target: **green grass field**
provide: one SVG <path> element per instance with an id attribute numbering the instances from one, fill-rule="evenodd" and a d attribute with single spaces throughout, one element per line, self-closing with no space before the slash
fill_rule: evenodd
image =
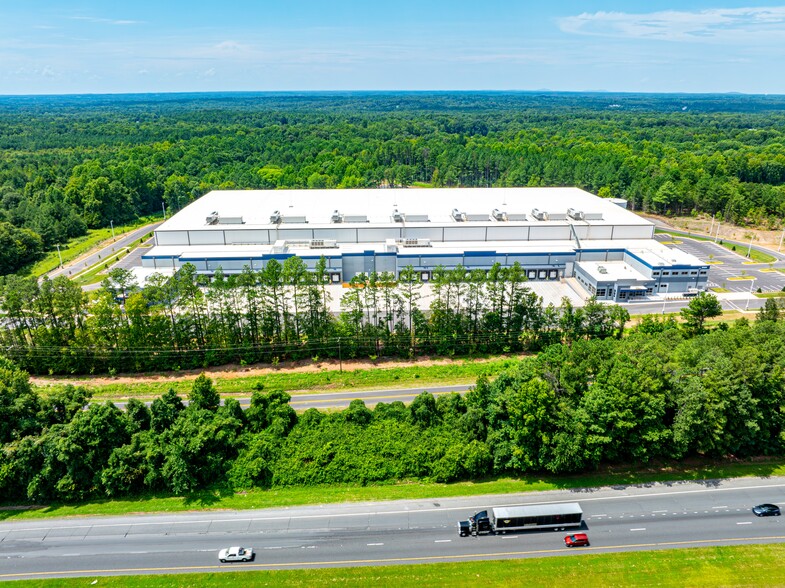
<path id="1" fill-rule="evenodd" d="M 251 586 L 298 587 L 347 587 L 392 586 L 399 588 L 522 586 L 529 588 L 560 586 L 612 587 L 619 586 L 644 587 L 785 587 L 785 548 L 781 544 L 677 549 L 623 553 L 598 553 L 599 548 L 583 549 L 581 555 L 567 558 L 550 557 L 457 563 L 435 563 L 423 565 L 372 566 L 341 568 L 283 570 L 265 570 L 262 558 L 244 566 L 261 569 L 223 573 L 98 577 L 68 579 L 21 581 L 13 584 L 24 588 L 57 586 L 67 588 L 86 586 L 137 588 L 185 588 Z"/>

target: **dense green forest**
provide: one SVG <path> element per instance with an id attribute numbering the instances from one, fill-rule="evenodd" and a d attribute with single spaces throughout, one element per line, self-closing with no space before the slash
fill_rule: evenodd
<path id="1" fill-rule="evenodd" d="M 410 186 L 420 183 L 438 186 L 578 186 L 600 195 L 627 198 L 634 209 L 671 213 L 707 212 L 736 223 L 778 226 L 785 211 L 785 98 L 768 96 L 503 93 L 334 93 L 330 94 L 189 94 L 43 97 L 0 97 L 0 275 L 14 272 L 47 249 L 94 228 L 161 211 L 163 203 L 171 214 L 212 188 L 334 188 Z"/>
<path id="2" fill-rule="evenodd" d="M 283 391 L 265 390 L 262 378 L 252 392 L 251 407 L 243 412 L 234 398 L 222 404 L 209 379 L 201 375 L 193 384 L 187 408 L 173 390 L 156 399 L 150 407 L 133 399 L 124 412 L 109 402 L 82 407 L 89 398 L 85 390 L 68 386 L 44 397 L 31 388 L 27 375 L 8 360 L 0 360 L 0 494 L 6 502 L 69 501 L 155 492 L 180 495 L 206 488 L 261 488 L 338 483 L 386 483 L 404 480 L 451 481 L 538 472 L 563 473 L 590 471 L 605 463 L 638 464 L 696 456 L 717 457 L 781 454 L 785 440 L 785 418 L 782 412 L 785 371 L 785 323 L 776 305 L 767 305 L 753 324 L 741 318 L 735 325 L 700 334 L 671 320 L 647 319 L 624 339 L 577 339 L 569 345 L 554 345 L 499 374 L 493 381 L 482 379 L 465 397 L 421 395 L 408 407 L 399 402 L 368 408 L 359 399 L 343 411 L 325 414 L 313 408 L 298 416 L 288 404 L 289 396 Z"/>
<path id="3" fill-rule="evenodd" d="M 542 299 L 525 286 L 526 276 L 519 263 L 507 268 L 497 264 L 490 270 L 436 269 L 430 283 L 429 313 L 423 312 L 420 273 L 408 268 L 398 276 L 374 273 L 355 277 L 340 299 L 341 314 L 331 312 L 323 261 L 310 273 L 301 258 L 290 257 L 281 264 L 273 260 L 259 273 L 246 268 L 241 274 L 224 276 L 220 271 L 210 280 L 196 273 L 194 266 L 188 263 L 170 278 L 155 273 L 141 289 L 128 270 L 113 269 L 100 290 L 90 299 L 78 285 L 64 277 L 40 280 L 15 276 L 0 277 L 0 309 L 5 314 L 0 330 L 0 351 L 28 371 L 39 374 L 108 373 L 198 368 L 229 363 L 276 362 L 287 359 L 375 357 L 382 356 L 413 357 L 424 354 L 469 355 L 540 350 L 551 343 L 582 338 L 621 337 L 630 314 L 621 307 L 591 301 L 577 309 L 566 298 L 560 306 L 544 305 Z"/>

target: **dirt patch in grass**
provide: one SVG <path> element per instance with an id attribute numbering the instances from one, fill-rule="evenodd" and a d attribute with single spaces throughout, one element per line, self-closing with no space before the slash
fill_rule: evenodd
<path id="1" fill-rule="evenodd" d="M 132 384 L 177 382 L 193 380 L 202 373 L 214 380 L 252 377 L 286 373 L 316 373 L 324 371 L 340 371 L 339 360 L 321 360 L 317 362 L 307 360 L 280 362 L 276 367 L 271 364 L 257 364 L 246 366 L 231 364 L 203 369 L 186 370 L 137 374 L 122 374 L 112 377 L 104 375 L 100 376 L 61 377 L 55 376 L 48 377 L 30 376 L 30 382 L 38 386 L 65 385 L 103 386 L 114 384 Z M 357 370 L 384 369 L 406 367 L 462 364 L 468 361 L 475 363 L 483 363 L 506 358 L 521 358 L 525 355 L 512 355 L 495 357 L 466 359 L 458 359 L 422 357 L 412 361 L 388 359 L 380 359 L 373 361 L 368 359 L 346 360 L 342 361 L 342 371 L 349 372 Z"/>
<path id="2" fill-rule="evenodd" d="M 754 235 L 753 246 L 761 246 L 776 250 L 779 244 L 782 233 L 782 229 L 767 230 L 758 228 L 743 227 L 724 222 L 719 225 L 719 239 L 737 241 L 748 244 L 750 235 Z M 638 215 L 651 220 L 658 220 L 684 232 L 690 232 L 699 237 L 707 238 L 716 236 L 718 225 L 716 220 L 712 223 L 712 216 L 702 215 L 695 217 L 667 217 L 648 213 Z"/>

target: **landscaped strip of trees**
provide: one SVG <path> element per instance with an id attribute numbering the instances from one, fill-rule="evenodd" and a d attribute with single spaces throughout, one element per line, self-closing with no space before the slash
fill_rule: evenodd
<path id="1" fill-rule="evenodd" d="M 222 404 L 210 380 L 202 375 L 194 383 L 187 404 L 172 391 L 156 399 L 150 407 L 132 399 L 124 412 L 109 402 L 82 407 L 89 398 L 83 389 L 68 387 L 43 395 L 31 388 L 27 375 L 7 360 L 0 360 L 0 494 L 6 502 L 76 501 L 103 497 L 136 496 L 152 493 L 181 495 L 209 488 L 239 489 L 338 484 L 388 483 L 406 480 L 457 481 L 499 475 L 587 472 L 605 464 L 642 464 L 697 456 L 715 458 L 781 455 L 785 445 L 785 323 L 778 305 L 772 305 L 752 324 L 744 320 L 700 335 L 671 320 L 646 319 L 624 339 L 577 339 L 568 344 L 556 344 L 500 373 L 491 381 L 482 377 L 468 394 L 435 397 L 424 392 L 408 407 L 397 401 L 370 409 L 357 399 L 345 410 L 326 414 L 314 409 L 296 415 L 283 391 L 265 390 L 262 378 L 252 391 L 250 408 L 244 411 L 232 397 Z"/>
<path id="2" fill-rule="evenodd" d="M 160 212 L 164 203 L 170 215 L 212 189 L 367 188 L 423 184 L 441 186 L 577 186 L 599 195 L 626 198 L 633 209 L 667 213 L 707 213 L 738 224 L 780 226 L 785 210 L 785 99 L 779 96 L 641 95 L 530 93 L 447 93 L 429 94 L 360 93 L 337 96 L 312 94 L 286 96 L 273 94 L 58 97 L 0 97 L 0 274 L 13 272 L 44 251 L 93 229 Z"/>
<path id="3" fill-rule="evenodd" d="M 0 339 L 5 355 L 33 374 L 113 373 L 196 368 L 232 363 L 276 362 L 288 359 L 379 357 L 412 357 L 431 354 L 464 356 L 481 353 L 500 353 L 537 350 L 555 342 L 580 338 L 621 336 L 630 315 L 623 308 L 591 301 L 577 309 L 565 298 L 560 306 L 543 305 L 542 299 L 526 287 L 525 273 L 519 264 L 506 268 L 497 264 L 490 270 L 438 269 L 432 274 L 429 311 L 421 311 L 423 291 L 419 273 L 407 267 L 399 276 L 372 273 L 354 278 L 342 297 L 339 317 L 328 310 L 330 300 L 323 260 L 312 273 L 297 256 L 280 263 L 272 259 L 264 270 L 224 276 L 220 270 L 209 280 L 188 263 L 171 277 L 154 274 L 140 290 L 127 270 L 113 270 L 100 291 L 91 299 L 70 279 L 0 278 L 0 310 L 4 311 Z"/>

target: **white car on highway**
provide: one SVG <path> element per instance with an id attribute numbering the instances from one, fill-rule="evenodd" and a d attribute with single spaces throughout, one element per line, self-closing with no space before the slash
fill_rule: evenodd
<path id="1" fill-rule="evenodd" d="M 254 559 L 253 548 L 246 548 L 238 546 L 221 549 L 219 553 L 219 559 L 221 563 L 236 561 L 248 562 Z"/>

